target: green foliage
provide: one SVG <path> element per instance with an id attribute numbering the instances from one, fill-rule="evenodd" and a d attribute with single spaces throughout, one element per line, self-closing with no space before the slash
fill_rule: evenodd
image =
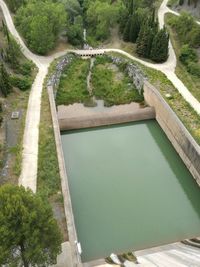
<path id="1" fill-rule="evenodd" d="M 135 43 L 138 37 L 140 30 L 140 22 L 139 18 L 138 13 L 136 13 L 132 15 L 131 22 L 130 30 L 129 34 L 129 38 L 130 42 L 131 42 Z"/>
<path id="2" fill-rule="evenodd" d="M 154 37 L 157 32 L 156 32 L 154 28 L 152 28 L 147 20 L 142 26 L 138 37 L 137 42 L 136 51 L 139 56 L 149 58 L 150 56 L 153 40 Z"/>
<path id="3" fill-rule="evenodd" d="M 187 65 L 187 69 L 189 73 L 195 76 L 200 78 L 200 64 L 198 63 L 193 62 L 189 62 Z"/>
<path id="4" fill-rule="evenodd" d="M 5 1 L 9 4 L 8 5 L 12 12 L 16 12 L 19 7 L 21 7 L 25 2 L 26 4 L 26 0 L 7 0 Z"/>
<path id="5" fill-rule="evenodd" d="M 33 1 L 28 1 L 28 3 L 20 8 L 17 12 L 15 21 L 18 28 L 25 38 L 30 48 L 34 51 L 40 54 L 45 54 L 55 46 L 56 40 L 59 34 L 64 27 L 66 22 L 66 13 L 61 3 L 56 3 L 51 0 L 41 1 L 37 0 L 35 1 L 31 0 Z"/>
<path id="6" fill-rule="evenodd" d="M 188 44 L 192 47 L 194 48 L 198 48 L 200 45 L 200 28 L 198 24 L 196 22 L 193 16 L 185 12 L 184 12 L 179 16 L 174 16 L 169 19 L 168 22 L 176 31 L 180 40 L 183 44 Z"/>
<path id="7" fill-rule="evenodd" d="M 60 190 L 60 178 L 58 164 L 57 156 L 56 151 L 56 147 L 54 137 L 53 129 L 43 124 L 43 123 L 47 123 L 43 121 L 43 122 L 40 127 L 40 133 L 39 150 L 38 171 L 38 190 L 43 196 L 48 197 L 56 193 Z"/>
<path id="8" fill-rule="evenodd" d="M 138 37 L 140 31 L 141 23 L 139 19 L 139 17 L 138 13 L 134 13 L 133 15 L 129 17 L 125 26 L 123 36 L 124 41 L 129 41 L 135 43 Z"/>
<path id="9" fill-rule="evenodd" d="M 56 263 L 56 257 L 61 251 L 61 236 L 57 225 L 52 213 L 51 207 L 36 194 L 33 194 L 30 190 L 26 190 L 22 187 L 8 185 L 0 187 L 0 265 L 19 266 L 29 267 L 30 266 L 48 266 Z"/>
<path id="10" fill-rule="evenodd" d="M 85 14 L 86 18 L 86 22 L 89 30 L 89 34 L 95 36 L 96 40 L 104 40 L 109 37 L 110 33 L 110 28 L 112 27 L 119 21 L 121 13 L 124 8 L 123 2 L 120 0 L 110 2 L 109 0 L 102 1 L 98 0 L 89 0 L 91 1 L 86 1 L 85 6 L 86 10 Z"/>
<path id="11" fill-rule="evenodd" d="M 5 67 L 3 63 L 1 63 L 0 66 L 0 90 L 3 95 L 4 96 L 6 97 L 11 91 L 12 90 L 12 86 L 11 85 L 9 76 Z"/>
<path id="12" fill-rule="evenodd" d="M 2 56 L 5 61 L 10 64 L 10 65 L 13 69 L 17 69 L 19 66 L 20 48 L 19 44 L 16 41 L 10 34 L 8 31 L 7 27 L 3 22 L 3 29 L 4 35 L 6 38 L 6 48 L 4 49 L 2 49 Z"/>
<path id="13" fill-rule="evenodd" d="M 132 18 L 130 17 L 129 17 L 126 23 L 123 34 L 123 40 L 128 42 L 129 40 L 130 42 L 130 28 L 132 23 L 130 22 L 132 22 Z"/>
<path id="14" fill-rule="evenodd" d="M 167 60 L 168 56 L 168 49 L 169 39 L 169 35 L 166 30 L 165 28 L 162 29 L 158 31 L 158 32 L 153 39 L 153 40 L 150 57 L 153 61 L 158 62 L 164 62 Z"/>
<path id="15" fill-rule="evenodd" d="M 11 76 L 10 81 L 13 87 L 16 87 L 20 89 L 21 91 L 25 91 L 30 89 L 32 84 L 32 80 L 31 82 L 30 78 L 26 77 L 21 78 L 18 76 Z"/>
<path id="16" fill-rule="evenodd" d="M 124 73 L 121 73 L 120 70 L 116 71 L 115 69 L 112 69 L 113 64 L 104 57 L 105 61 L 107 61 L 107 64 L 102 65 L 101 60 L 96 62 L 92 73 L 92 78 L 93 92 L 97 99 L 101 99 L 104 100 L 105 105 L 108 106 L 116 105 L 125 104 L 133 102 L 143 102 L 143 96 L 141 96 L 135 88 L 128 76 Z M 118 75 L 123 76 L 118 79 Z M 116 68 L 118 67 L 114 65 Z"/>
<path id="17" fill-rule="evenodd" d="M 79 58 L 75 58 L 71 63 L 69 67 L 68 65 L 63 72 L 61 78 L 59 88 L 57 92 L 56 99 L 56 104 L 58 105 L 62 105 L 62 104 L 66 105 L 76 103 L 83 103 L 89 99 L 90 98 L 89 93 L 87 89 L 87 77 L 89 70 L 89 60 L 83 60 Z"/>
<path id="18" fill-rule="evenodd" d="M 27 62 L 24 63 L 20 65 L 19 70 L 20 74 L 24 75 L 25 76 L 31 76 L 33 66 L 32 62 L 27 61 Z"/>
<path id="19" fill-rule="evenodd" d="M 77 16 L 74 20 L 74 21 L 71 25 L 69 24 L 67 28 L 67 34 L 68 40 L 71 44 L 76 45 L 82 45 L 84 41 L 83 38 L 83 23 L 82 18 L 81 16 Z"/>
<path id="20" fill-rule="evenodd" d="M 179 58 L 181 62 L 185 65 L 186 65 L 190 62 L 198 62 L 198 56 L 196 50 L 192 49 L 194 48 L 189 47 L 189 45 L 184 45 L 181 47 L 180 54 Z"/>

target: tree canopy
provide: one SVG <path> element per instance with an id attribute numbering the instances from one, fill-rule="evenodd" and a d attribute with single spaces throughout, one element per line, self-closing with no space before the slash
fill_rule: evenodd
<path id="1" fill-rule="evenodd" d="M 15 20 L 18 28 L 25 38 L 29 47 L 35 52 L 41 54 L 45 54 L 51 49 L 55 46 L 56 41 L 59 34 L 64 28 L 66 23 L 66 13 L 62 3 L 54 2 L 51 0 L 42 1 L 38 0 L 31 0 L 25 5 L 24 5 L 18 9 Z"/>
<path id="2" fill-rule="evenodd" d="M 61 250 L 61 236 L 57 225 L 52 213 L 51 207 L 40 198 L 37 194 L 33 194 L 31 190 L 25 190 L 24 188 L 11 185 L 5 185 L 0 188 L 0 265 L 19 266 L 29 267 L 30 266 L 40 266 L 42 267 L 51 265 L 56 263 L 56 258 Z"/>

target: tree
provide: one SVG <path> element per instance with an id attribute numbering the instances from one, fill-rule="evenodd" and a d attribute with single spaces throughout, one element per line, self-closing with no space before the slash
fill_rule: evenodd
<path id="1" fill-rule="evenodd" d="M 140 30 L 140 24 L 138 16 L 137 12 L 136 14 L 135 12 L 132 16 L 131 20 L 131 24 L 129 32 L 129 40 L 134 43 L 135 43 L 138 37 Z"/>
<path id="2" fill-rule="evenodd" d="M 163 29 L 159 30 L 155 37 L 154 37 L 151 50 L 151 56 L 150 54 L 151 59 L 155 61 L 156 62 L 163 62 L 167 60 L 168 56 L 168 49 L 169 39 L 169 35 L 164 27 Z"/>
<path id="3" fill-rule="evenodd" d="M 11 185 L 5 185 L 0 188 L 0 265 L 19 266 L 29 267 L 30 266 L 35 266 L 42 267 L 51 265 L 56 263 L 56 258 L 61 250 L 61 236 L 57 225 L 52 213 L 51 207 L 43 201 L 37 194 L 33 194 L 31 190 L 25 190 L 25 188 Z"/>
<path id="4" fill-rule="evenodd" d="M 19 7 L 23 5 L 26 1 L 24 0 L 7 0 L 6 2 L 8 3 L 9 7 L 10 8 L 12 12 L 16 12 Z"/>
<path id="5" fill-rule="evenodd" d="M 5 68 L 3 63 L 1 63 L 0 66 L 0 90 L 4 97 L 5 97 L 11 92 L 12 88 L 12 85 L 11 87 L 9 76 L 7 72 L 6 68 Z"/>
<path id="6" fill-rule="evenodd" d="M 131 22 L 132 18 L 130 17 L 129 17 L 126 23 L 123 34 L 123 40 L 127 42 L 130 41 L 130 32 Z"/>
<path id="7" fill-rule="evenodd" d="M 195 50 L 188 45 L 184 45 L 181 47 L 180 54 L 179 58 L 181 62 L 185 65 L 186 65 L 190 62 L 198 62 L 198 55 L 196 51 L 197 50 Z"/>
<path id="8" fill-rule="evenodd" d="M 33 1 L 28 1 L 26 5 L 22 6 L 17 12 L 15 20 L 16 20 L 16 24 L 19 29 L 22 33 L 31 49 L 36 52 L 41 54 L 45 54 L 54 47 L 59 34 L 65 28 L 67 16 L 63 4 L 50 0 L 43 1 L 35 0 Z"/>
<path id="9" fill-rule="evenodd" d="M 152 45 L 153 39 L 156 33 L 155 34 L 155 29 L 151 27 L 148 20 L 144 23 L 140 31 L 136 44 L 136 51 L 138 55 L 142 57 L 149 58 L 150 56 L 151 49 Z"/>
<path id="10" fill-rule="evenodd" d="M 115 0 L 112 4 L 107 0 L 103 1 L 97 0 L 93 1 L 93 0 L 85 3 L 85 7 L 87 7 L 86 15 L 87 19 L 86 21 L 88 26 L 88 32 L 97 40 L 104 40 L 109 37 L 110 32 L 110 28 L 112 28 L 119 21 L 121 12 L 123 8 L 122 2 L 120 0 L 116 1 Z"/>

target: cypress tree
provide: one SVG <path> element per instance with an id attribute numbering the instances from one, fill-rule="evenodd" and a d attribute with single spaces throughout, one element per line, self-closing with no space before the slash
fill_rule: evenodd
<path id="1" fill-rule="evenodd" d="M 157 33 L 153 41 L 151 52 L 151 59 L 155 61 L 156 62 L 163 62 L 167 60 L 168 56 L 168 51 L 169 35 L 166 30 L 167 29 L 163 28 Z"/>
<path id="2" fill-rule="evenodd" d="M 138 55 L 144 57 L 149 58 L 150 56 L 151 49 L 154 35 L 155 33 L 154 28 L 153 30 L 149 23 L 149 20 L 148 20 L 142 25 L 136 44 L 136 51 Z"/>
<path id="3" fill-rule="evenodd" d="M 134 13 L 131 18 L 131 23 L 130 27 L 129 40 L 134 43 L 135 43 L 138 37 L 140 30 L 140 24 L 139 20 L 138 15 L 137 13 Z"/>
<path id="4" fill-rule="evenodd" d="M 130 33 L 131 21 L 131 17 L 129 17 L 127 21 L 126 25 L 124 29 L 123 36 L 123 40 L 125 41 L 129 41 L 130 39 Z"/>
<path id="5" fill-rule="evenodd" d="M 0 66 L 0 90 L 5 97 L 11 92 L 12 86 L 11 87 L 9 76 L 5 67 L 3 63 L 1 63 Z"/>

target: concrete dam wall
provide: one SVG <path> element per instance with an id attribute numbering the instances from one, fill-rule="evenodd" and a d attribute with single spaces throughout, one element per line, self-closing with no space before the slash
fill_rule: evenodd
<path id="1" fill-rule="evenodd" d="M 156 112 L 156 119 L 167 136 L 173 145 L 179 155 L 197 182 L 200 187 L 200 147 L 177 116 L 173 111 L 168 104 L 161 95 L 158 90 L 149 83 L 145 81 L 144 86 L 144 98 L 148 105 L 154 107 Z"/>
<path id="2" fill-rule="evenodd" d="M 104 126 L 137 121 L 151 119 L 155 119 L 155 111 L 153 107 L 140 107 L 140 105 L 136 103 L 126 104 L 128 105 L 115 106 L 101 112 L 96 112 L 91 109 L 85 108 L 83 105 L 79 104 L 72 105 L 71 107 L 63 106 L 58 106 L 58 118 L 60 129 L 61 131 L 79 129 L 96 127 L 100 126 Z"/>

